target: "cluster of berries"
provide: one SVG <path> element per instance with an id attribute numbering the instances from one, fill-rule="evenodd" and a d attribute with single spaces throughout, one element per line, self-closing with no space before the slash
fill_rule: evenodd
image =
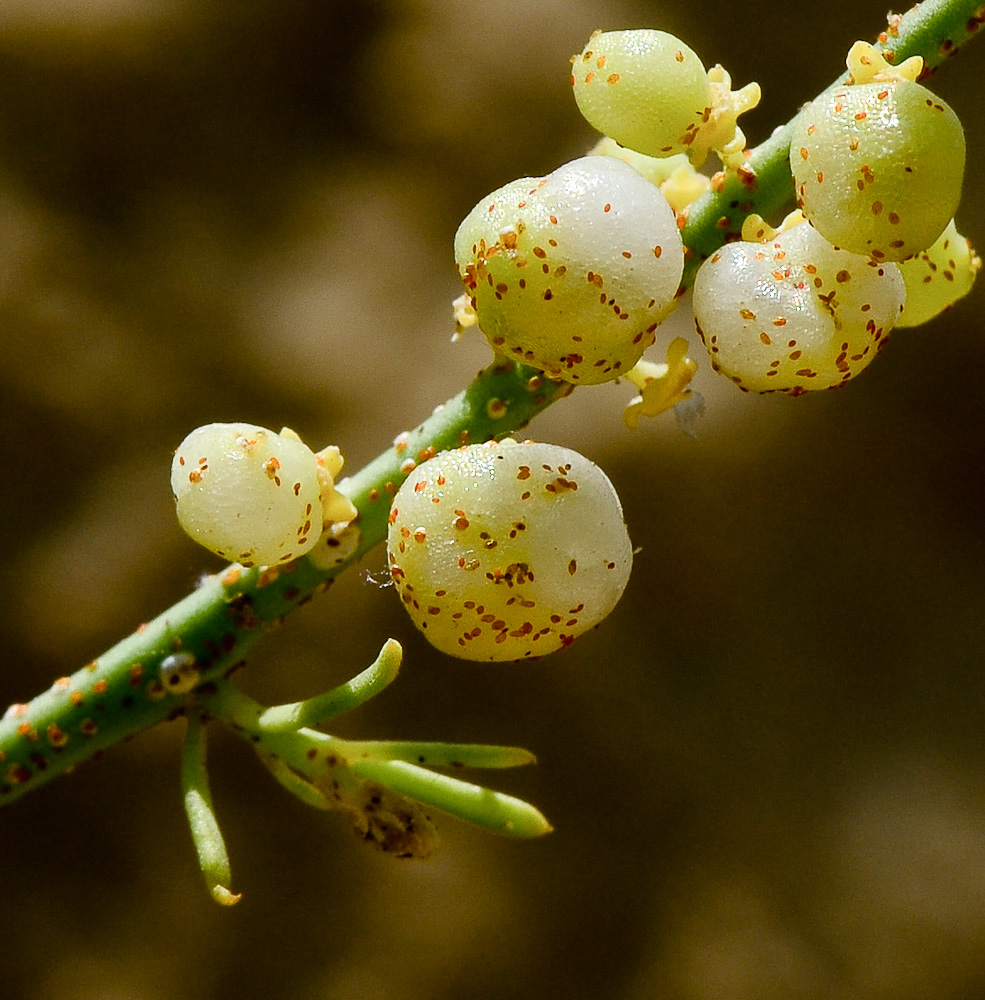
<path id="1" fill-rule="evenodd" d="M 488 195 L 466 216 L 455 237 L 455 257 L 466 292 L 456 305 L 459 327 L 478 325 L 496 354 L 572 384 L 597 384 L 625 376 L 641 389 L 652 413 L 681 401 L 694 368 L 683 341 L 672 343 L 664 367 L 641 360 L 659 325 L 679 301 L 686 252 L 680 235 L 683 210 L 712 184 L 695 170 L 715 150 L 725 170 L 748 171 L 737 116 L 759 103 L 758 84 L 732 91 L 729 76 L 719 65 L 707 72 L 691 48 L 664 31 L 597 32 L 572 60 L 572 85 L 581 112 L 605 137 L 594 153 L 541 178 L 523 177 Z M 695 281 L 692 310 L 713 365 L 745 391 L 794 393 L 841 386 L 873 359 L 894 325 L 917 325 L 935 316 L 969 289 L 980 264 L 952 222 L 963 182 L 964 136 L 955 113 L 916 81 L 923 67 L 919 58 L 893 67 L 872 47 L 859 42 L 848 55 L 849 77 L 803 109 L 793 126 L 790 159 L 798 208 L 776 231 L 756 215 L 747 219 L 743 241 L 728 244 L 703 263 Z M 550 653 L 605 618 L 628 581 L 633 552 L 615 491 L 600 469 L 569 448 L 508 440 L 442 453 L 415 468 L 395 496 L 388 521 L 389 574 L 417 627 L 443 652 L 474 660 L 510 660 Z M 312 552 L 323 532 L 352 520 L 356 512 L 333 484 L 342 463 L 336 448 L 315 455 L 287 430 L 277 434 L 247 425 L 212 425 L 194 432 L 176 453 L 172 480 L 181 520 L 189 533 L 220 554 L 245 564 L 282 564 Z"/>

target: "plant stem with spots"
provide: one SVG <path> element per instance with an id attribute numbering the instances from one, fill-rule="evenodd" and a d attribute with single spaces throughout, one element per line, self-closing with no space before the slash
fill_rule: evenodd
<path id="1" fill-rule="evenodd" d="M 233 566 L 207 579 L 198 589 L 70 677 L 57 680 L 50 689 L 27 703 L 11 705 L 0 722 L 0 807 L 107 748 L 185 710 L 191 688 L 216 682 L 240 663 L 262 633 L 311 597 L 385 538 L 390 499 L 413 466 L 438 451 L 513 433 L 571 390 L 567 384 L 552 382 L 530 369 L 507 363 L 494 365 L 479 374 L 470 386 L 339 487 L 358 508 L 358 542 L 345 558 L 329 568 L 319 568 L 309 556 L 277 572 Z M 708 193 L 691 206 L 683 234 L 688 253 L 682 287 L 690 286 L 700 262 L 738 232 L 744 216 L 753 211 L 769 217 L 793 199 L 788 156 L 790 127 L 788 123 L 750 153 L 749 170 L 728 174 L 719 190 Z M 895 53 L 896 62 L 917 54 L 925 59 L 925 75 L 931 73 L 977 31 L 985 16 L 977 0 L 927 0 L 893 23 L 880 40 L 884 51 Z M 167 660 L 183 653 L 184 672 L 168 672 Z"/>

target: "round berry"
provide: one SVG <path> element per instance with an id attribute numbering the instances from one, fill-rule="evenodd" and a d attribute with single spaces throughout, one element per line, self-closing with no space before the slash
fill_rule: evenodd
<path id="1" fill-rule="evenodd" d="M 711 356 L 712 365 L 747 392 L 783 392 L 796 395 L 812 389 L 838 388 L 867 366 L 882 347 L 901 310 L 906 293 L 898 264 L 877 262 L 833 247 L 810 225 L 803 222 L 763 243 L 737 242 L 726 245 L 701 266 L 694 285 L 693 308 L 697 329 Z"/>
<path id="2" fill-rule="evenodd" d="M 633 554 L 617 494 L 602 470 L 575 451 L 554 445 L 506 440 L 443 453 L 418 466 L 397 492 L 391 511 L 388 538 L 389 569 L 399 594 L 415 624 L 439 651 L 470 660 L 503 661 L 543 655 L 561 648 L 598 623 L 614 608 L 628 580 Z"/>
<path id="3" fill-rule="evenodd" d="M 591 125 L 623 146 L 649 156 L 664 157 L 687 149 L 711 111 L 712 99 L 711 85 L 702 62 L 689 47 L 672 35 L 657 29 L 595 32 L 580 55 L 573 56 L 571 80 L 579 110 Z"/>
<path id="4" fill-rule="evenodd" d="M 215 423 L 198 428 L 186 437 L 173 457 L 171 479 L 180 524 L 193 539 L 220 556 L 248 567 L 258 564 L 282 564 L 297 558 L 313 547 L 321 535 L 323 521 L 317 458 L 308 447 L 295 437 L 244 423 Z"/>
<path id="5" fill-rule="evenodd" d="M 455 259 L 479 326 L 496 352 L 539 369 L 552 377 L 585 384 L 607 382 L 633 367 L 654 339 L 657 326 L 673 308 L 683 268 L 683 248 L 675 214 L 659 190 L 626 163 L 608 156 L 590 156 L 571 162 L 543 178 L 524 178 L 498 189 L 478 204 L 462 223 L 455 237 Z"/>
<path id="6" fill-rule="evenodd" d="M 960 197 L 965 157 L 965 142 L 961 124 L 951 108 L 921 85 L 902 78 L 848 85 L 828 91 L 805 108 L 794 122 L 790 159 L 799 204 L 813 225 L 832 243 L 847 250 L 881 260 L 901 261 L 932 245 L 953 217 Z"/>

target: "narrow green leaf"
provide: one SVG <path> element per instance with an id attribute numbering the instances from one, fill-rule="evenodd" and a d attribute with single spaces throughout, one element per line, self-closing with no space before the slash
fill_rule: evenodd
<path id="1" fill-rule="evenodd" d="M 296 771 L 281 758 L 263 750 L 259 747 L 255 747 L 258 757 L 276 780 L 287 790 L 307 804 L 315 808 L 326 810 L 332 808 L 331 802 L 317 787 Z"/>
<path id="2" fill-rule="evenodd" d="M 359 777 L 373 780 L 394 791 L 502 835 L 518 838 L 530 838 L 540 836 L 551 831 L 552 827 L 540 811 L 522 800 L 400 761 L 360 761 L 351 763 L 352 772 Z"/>
<path id="3" fill-rule="evenodd" d="M 258 730 L 268 732 L 281 732 L 322 723 L 354 709 L 381 691 L 397 677 L 402 657 L 402 649 L 399 643 L 392 639 L 388 639 L 373 664 L 349 681 L 324 694 L 299 702 L 271 707 L 262 713 L 258 721 Z"/>
<path id="4" fill-rule="evenodd" d="M 221 832 L 213 809 L 206 768 L 205 728 L 197 715 L 189 715 L 187 729 L 182 753 L 181 774 L 184 807 L 201 869 L 208 889 L 214 900 L 221 905 L 234 905 L 242 897 L 228 889 L 231 878 L 229 859 Z"/>
<path id="5" fill-rule="evenodd" d="M 517 747 L 491 745 L 404 741 L 348 741 L 344 742 L 343 752 L 349 762 L 398 760 L 427 767 L 474 768 L 507 768 L 536 763 L 536 758 L 530 751 Z"/>

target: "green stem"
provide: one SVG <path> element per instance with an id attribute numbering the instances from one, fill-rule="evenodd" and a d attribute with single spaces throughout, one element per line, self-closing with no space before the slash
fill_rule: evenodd
<path id="1" fill-rule="evenodd" d="M 340 486 L 358 508 L 358 545 L 334 566 L 317 566 L 309 557 L 275 573 L 233 566 L 208 579 L 200 588 L 92 662 L 26 704 L 11 706 L 0 721 L 0 805 L 5 805 L 106 748 L 185 710 L 190 681 L 209 682 L 236 667 L 261 634 L 320 590 L 385 537 L 390 499 L 414 464 L 442 450 L 513 433 L 570 390 L 567 385 L 551 382 L 530 369 L 504 364 L 482 371 L 469 387 Z M 780 209 L 791 197 L 788 124 L 752 152 L 750 162 L 755 172 L 755 183 L 730 174 L 720 192 L 706 195 L 693 206 L 683 236 L 689 252 L 683 285 L 689 285 L 702 259 L 737 233 L 744 216 L 753 210 L 766 217 Z M 983 17 L 977 2 L 966 0 L 928 0 L 903 17 L 883 46 L 900 60 L 918 53 L 931 71 L 974 34 Z M 181 654 L 186 670 L 179 674 L 169 670 L 170 657 Z"/>
<path id="2" fill-rule="evenodd" d="M 893 53 L 895 57 L 891 62 L 899 63 L 912 56 L 919 55 L 925 60 L 924 77 L 932 75 L 940 65 L 955 54 L 960 47 L 976 35 L 985 23 L 985 5 L 975 0 L 926 0 L 912 8 L 878 40 L 884 51 Z"/>
<path id="3" fill-rule="evenodd" d="M 197 713 L 188 713 L 186 734 L 181 766 L 184 807 L 207 888 L 214 900 L 222 905 L 234 905 L 241 898 L 229 889 L 231 878 L 230 865 L 224 841 L 214 812 L 206 767 L 205 728 Z"/>

